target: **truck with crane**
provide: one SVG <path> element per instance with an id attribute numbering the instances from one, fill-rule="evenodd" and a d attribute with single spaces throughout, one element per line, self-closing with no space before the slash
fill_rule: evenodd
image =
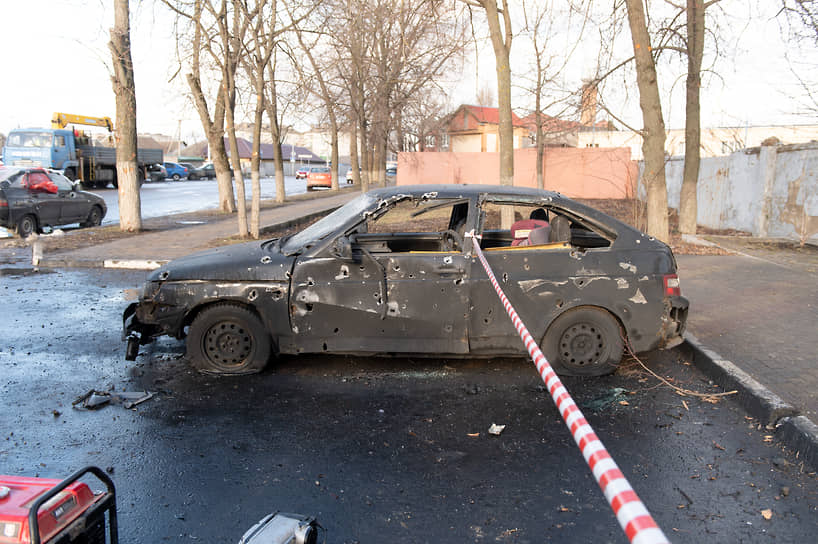
<path id="1" fill-rule="evenodd" d="M 109 146 L 99 144 L 88 134 L 68 125 L 82 125 L 108 128 L 110 142 L 114 128 L 111 119 L 107 117 L 96 117 L 56 112 L 53 117 L 51 128 L 28 128 L 14 129 L 9 132 L 3 151 L 3 161 L 6 166 L 37 166 L 61 171 L 67 177 L 73 181 L 80 180 L 85 187 L 105 188 L 109 183 L 117 187 L 116 150 L 113 144 Z M 162 149 L 137 149 L 138 180 L 140 184 L 146 179 L 148 166 L 164 162 Z"/>

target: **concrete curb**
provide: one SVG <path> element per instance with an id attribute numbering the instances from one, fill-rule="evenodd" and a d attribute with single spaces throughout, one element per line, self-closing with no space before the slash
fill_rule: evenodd
<path id="1" fill-rule="evenodd" d="M 734 364 L 704 346 L 691 333 L 685 333 L 685 342 L 693 354 L 693 363 L 713 381 L 728 391 L 738 390 L 737 401 L 751 416 L 758 419 L 768 427 L 774 427 L 778 440 L 796 453 L 797 457 L 810 465 L 813 469 L 818 469 L 818 426 L 805 416 L 799 415 L 799 410 L 779 397 Z"/>

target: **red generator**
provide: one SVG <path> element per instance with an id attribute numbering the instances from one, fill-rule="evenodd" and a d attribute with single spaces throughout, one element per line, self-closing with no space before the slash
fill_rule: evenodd
<path id="1" fill-rule="evenodd" d="M 114 484 L 105 472 L 96 467 L 86 467 L 64 480 L 6 476 L 0 475 L 0 544 L 106 544 L 118 544 L 115 493 Z M 105 484 L 106 490 L 95 494 L 88 485 L 79 479 L 90 473 Z M 108 539 L 106 542 L 106 524 L 108 529 Z"/>

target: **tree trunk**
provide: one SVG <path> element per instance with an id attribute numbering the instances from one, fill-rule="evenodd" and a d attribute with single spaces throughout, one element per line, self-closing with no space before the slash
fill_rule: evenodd
<path id="1" fill-rule="evenodd" d="M 349 148 L 352 173 L 353 178 L 353 182 L 362 186 L 362 182 L 360 172 L 361 167 L 358 156 L 358 141 L 357 126 L 354 120 L 350 125 L 351 134 L 350 135 L 350 150 Z"/>
<path id="2" fill-rule="evenodd" d="M 109 47 L 111 51 L 114 74 L 112 81 L 116 102 L 116 126 L 115 130 L 116 148 L 116 165 L 118 186 L 120 229 L 124 231 L 133 232 L 142 230 L 141 206 L 137 156 L 137 138 L 135 84 L 130 42 L 129 9 L 129 0 L 115 0 L 115 21 L 110 33 Z"/>
<path id="3" fill-rule="evenodd" d="M 507 0 L 503 0 L 504 34 L 500 26 L 498 9 L 496 0 L 480 0 L 486 12 L 492 44 L 495 53 L 498 90 L 499 122 L 500 169 L 499 174 L 501 185 L 513 185 L 514 163 L 513 132 L 511 102 L 511 85 L 510 54 L 512 38 L 510 13 L 509 13 Z"/>
<path id="4" fill-rule="evenodd" d="M 369 144 L 366 131 L 365 122 L 359 118 L 359 123 L 358 128 L 359 132 L 361 155 L 361 188 L 362 192 L 367 192 L 369 189 L 370 179 L 370 172 L 371 156 L 369 150 Z"/>
<path id="5" fill-rule="evenodd" d="M 636 67 L 641 111 L 643 116 L 643 145 L 644 165 L 643 178 L 647 192 L 647 234 L 663 241 L 669 241 L 667 209 L 667 191 L 665 175 L 665 141 L 666 135 L 661 106 L 656 69 L 652 54 L 649 35 L 646 24 L 642 0 L 626 0 L 629 24 L 631 31 Z"/>
<path id="6" fill-rule="evenodd" d="M 267 87 L 269 94 L 265 101 L 267 114 L 270 124 L 271 136 L 273 145 L 275 168 L 276 202 L 283 203 L 285 199 L 285 177 L 283 163 L 284 159 L 281 147 L 281 130 L 278 118 L 277 102 L 278 102 L 274 68 L 272 62 L 269 68 L 270 72 Z"/>
<path id="7" fill-rule="evenodd" d="M 225 98 L 226 110 L 227 129 L 230 148 L 230 159 L 233 167 L 236 185 L 238 220 L 238 235 L 241 237 L 246 237 L 248 233 L 247 217 L 246 210 L 246 197 L 243 177 L 234 122 L 234 107 L 231 98 Z M 228 93 L 227 89 L 223 87 L 222 92 Z"/>
<path id="8" fill-rule="evenodd" d="M 201 45 L 203 39 L 201 22 L 202 12 L 202 1 L 196 1 L 194 5 L 194 12 L 192 20 L 194 24 L 194 37 L 192 46 L 191 71 L 186 77 L 191 93 L 193 101 L 200 118 L 209 146 L 210 156 L 216 175 L 219 194 L 219 209 L 223 212 L 232 213 L 236 211 L 232 181 L 223 136 L 225 110 L 223 101 L 224 95 L 220 90 L 217 94 L 212 121 L 201 84 L 200 63 L 200 53 L 203 49 Z M 219 89 L 225 84 L 224 80 Z"/>
<path id="9" fill-rule="evenodd" d="M 683 178 L 680 195 L 679 227 L 681 234 L 695 234 L 697 223 L 697 184 L 700 165 L 700 100 L 701 72 L 705 26 L 705 9 L 702 0 L 687 0 L 687 14 L 688 70 L 686 81 L 686 115 L 685 138 L 685 156 Z"/>
<path id="10" fill-rule="evenodd" d="M 263 119 L 264 107 L 264 81 L 262 77 L 257 77 L 255 82 L 256 102 L 254 114 L 254 128 L 251 161 L 251 210 L 249 230 L 250 236 L 255 239 L 259 239 L 260 223 L 260 192 L 261 188 L 260 175 L 260 164 L 261 162 L 260 151 L 261 127 Z"/>

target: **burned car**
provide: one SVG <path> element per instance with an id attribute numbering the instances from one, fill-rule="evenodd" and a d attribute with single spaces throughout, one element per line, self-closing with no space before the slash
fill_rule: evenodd
<path id="1" fill-rule="evenodd" d="M 140 346 L 163 334 L 186 340 L 187 357 L 199 371 L 221 374 L 243 374 L 261 371 L 274 354 L 327 353 L 364 354 L 413 354 L 475 356 L 525 355 L 525 351 L 471 245 L 478 241 L 503 289 L 556 371 L 568 375 L 598 375 L 613 372 L 622 357 L 625 342 L 636 352 L 671 347 L 681 342 L 689 303 L 681 295 L 674 256 L 668 246 L 611 217 L 557 193 L 516 187 L 477 185 L 427 185 L 388 188 L 367 192 L 295 235 L 219 248 L 177 259 L 150 274 L 139 300 L 124 311 L 124 338 L 128 340 L 127 358 L 134 360 Z"/>

